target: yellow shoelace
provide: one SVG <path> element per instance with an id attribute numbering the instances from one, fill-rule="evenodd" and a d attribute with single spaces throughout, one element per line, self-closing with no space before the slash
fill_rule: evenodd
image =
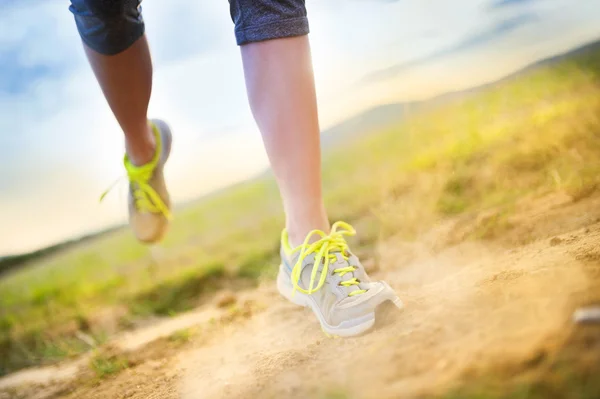
<path id="1" fill-rule="evenodd" d="M 291 276 L 294 289 L 309 295 L 319 290 L 324 284 L 329 272 L 329 265 L 331 261 L 335 262 L 337 260 L 336 253 L 340 253 L 345 260 L 348 260 L 348 245 L 343 236 L 352 236 L 357 233 L 352 226 L 344 222 L 338 221 L 333 225 L 329 235 L 320 230 L 314 230 L 309 233 L 302 245 L 292 250 L 291 252 L 301 251 L 298 259 L 292 270 Z M 299 286 L 302 269 L 302 263 L 305 258 L 312 253 L 316 253 L 315 257 L 308 291 Z M 345 274 L 354 272 L 357 268 L 349 265 L 345 267 L 334 269 L 333 272 L 343 277 Z M 359 285 L 360 281 L 354 277 L 351 279 L 340 282 L 340 285 L 347 287 Z M 316 288 L 314 285 L 319 266 L 323 261 L 323 268 L 318 282 Z M 359 295 L 367 291 L 359 288 L 351 292 L 349 296 Z M 311 239 L 315 236 L 319 236 L 321 239 L 310 244 Z"/>
<path id="2" fill-rule="evenodd" d="M 123 160 L 128 179 L 133 190 L 133 194 L 135 202 L 135 208 L 142 212 L 157 213 L 162 213 L 168 220 L 172 217 L 171 213 L 157 192 L 152 188 L 148 182 L 152 177 L 160 158 L 162 151 L 162 142 L 159 130 L 155 124 L 151 124 L 155 138 L 156 146 L 155 154 L 152 160 L 147 164 L 140 166 L 133 165 L 126 153 Z M 100 202 L 108 194 L 115 184 L 114 184 L 101 195 Z"/>

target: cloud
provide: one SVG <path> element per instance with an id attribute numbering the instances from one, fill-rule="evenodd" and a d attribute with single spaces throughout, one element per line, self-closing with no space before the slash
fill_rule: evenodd
<path id="1" fill-rule="evenodd" d="M 226 46 L 235 46 L 233 31 L 233 24 L 230 18 L 228 7 L 220 1 L 202 1 L 194 2 L 170 1 L 168 2 L 144 2 L 143 13 L 146 24 L 146 30 L 152 50 L 154 61 L 160 64 L 171 63 L 212 53 Z"/>
<path id="2" fill-rule="evenodd" d="M 361 80 L 362 83 L 368 83 L 385 80 L 396 76 L 401 72 L 433 62 L 455 54 L 468 51 L 493 41 L 498 38 L 507 34 L 537 19 L 534 14 L 521 14 L 521 15 L 501 21 L 490 28 L 471 35 L 451 46 L 439 50 L 428 55 L 382 69 L 377 70 L 364 76 Z"/>
<path id="3" fill-rule="evenodd" d="M 14 47 L 9 48 L 0 48 L 0 57 L 3 61 L 3 65 L 0 68 L 0 93 L 7 95 L 19 94 L 27 91 L 34 86 L 38 82 L 46 79 L 59 77 L 63 72 L 62 68 L 57 68 L 51 65 L 38 63 L 31 65 L 23 65 L 20 61 L 22 50 Z"/>
<path id="4" fill-rule="evenodd" d="M 24 94 L 33 91 L 39 82 L 60 79 L 78 70 L 88 69 L 72 14 L 68 10 L 68 3 L 31 0 L 26 2 L 11 0 L 0 0 L 3 4 L 0 14 L 0 78 L 0 96 Z M 212 52 L 227 44 L 234 46 L 233 30 L 227 7 L 217 2 L 152 2 L 144 3 L 144 17 L 146 22 L 155 64 L 158 66 Z"/>
<path id="5" fill-rule="evenodd" d="M 61 3 L 28 2 L 27 8 L 16 2 L 11 2 L 3 5 L 3 9 L 0 15 L 0 26 L 2 30 L 0 37 L 0 70 L 0 96 L 22 94 L 33 90 L 39 82 L 50 79 L 56 79 L 67 74 L 83 63 L 83 57 L 79 54 L 80 48 L 73 22 L 66 7 Z M 37 18 L 36 15 L 43 15 L 43 18 Z"/>
<path id="6" fill-rule="evenodd" d="M 489 6 L 489 7 L 493 9 L 496 8 L 500 8 L 510 6 L 518 5 L 535 2 L 537 0 L 492 0 Z"/>

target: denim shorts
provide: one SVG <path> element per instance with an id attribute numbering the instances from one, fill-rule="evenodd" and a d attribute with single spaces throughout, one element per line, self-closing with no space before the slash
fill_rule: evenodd
<path id="1" fill-rule="evenodd" d="M 111 55 L 116 54 L 125 50 L 144 34 L 145 28 L 144 21 L 142 17 L 141 0 L 71 0 L 70 10 L 74 15 L 76 24 L 82 39 L 87 46 L 102 54 Z M 267 40 L 288 37 L 306 35 L 309 31 L 305 0 L 229 0 L 231 17 L 235 25 L 235 37 L 238 45 Z"/>

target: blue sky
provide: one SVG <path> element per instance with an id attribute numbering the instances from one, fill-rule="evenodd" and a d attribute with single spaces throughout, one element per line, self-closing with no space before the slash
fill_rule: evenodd
<path id="1" fill-rule="evenodd" d="M 125 221 L 124 185 L 99 206 L 97 198 L 108 184 L 122 174 L 122 137 L 88 68 L 66 0 L 0 0 L 0 160 L 0 254 L 26 251 Z M 535 61 L 600 37 L 600 0 L 375 0 L 307 0 L 322 128 L 326 128 L 371 106 L 394 101 L 422 99 L 447 91 L 466 88 L 493 80 Z M 167 173 L 175 201 L 185 201 L 261 172 L 267 165 L 260 137 L 252 121 L 246 101 L 241 64 L 226 0 L 170 1 L 145 0 L 143 8 L 155 66 L 155 83 L 149 114 L 166 118 L 175 128 L 176 142 Z"/>

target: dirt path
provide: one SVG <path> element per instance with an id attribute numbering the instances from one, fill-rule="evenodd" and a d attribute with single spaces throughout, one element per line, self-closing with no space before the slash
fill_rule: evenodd
<path id="1" fill-rule="evenodd" d="M 449 223 L 418 243 L 405 243 L 395 237 L 379 244 L 378 251 L 381 268 L 372 275 L 387 281 L 398 290 L 406 306 L 403 312 L 387 309 L 373 333 L 350 339 L 326 339 L 310 312 L 283 301 L 270 285 L 247 294 L 258 310 L 251 316 L 223 323 L 192 340 L 192 344 L 163 359 L 143 362 L 99 384 L 102 389 L 80 390 L 76 387 L 52 396 L 37 388 L 35 397 L 127 398 L 326 398 L 341 393 L 350 398 L 410 398 L 436 391 L 471 369 L 482 369 L 504 361 L 532 363 L 548 345 L 561 339 L 570 325 L 573 310 L 600 289 L 600 197 L 574 203 L 556 196 L 526 205 L 514 219 L 515 225 L 506 240 L 497 243 L 465 242 L 435 251 L 465 224 Z M 153 331 L 122 338 L 120 344 L 125 347 L 148 341 Z M 526 245 L 506 245 L 524 240 L 525 235 L 534 241 Z M 178 323 L 177 328 L 188 325 L 179 318 L 169 323 Z M 174 331 L 173 325 L 157 327 L 164 331 Z M 207 322 L 199 317 L 188 324 Z"/>

